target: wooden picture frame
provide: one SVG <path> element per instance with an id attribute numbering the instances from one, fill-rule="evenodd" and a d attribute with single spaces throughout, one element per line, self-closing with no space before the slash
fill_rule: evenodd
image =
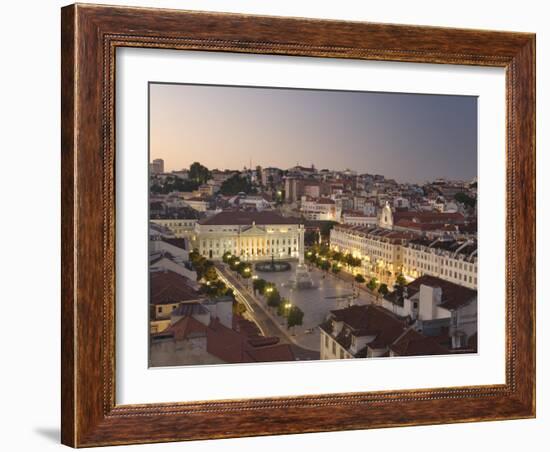
<path id="1" fill-rule="evenodd" d="M 535 417 L 535 38 L 534 34 L 366 23 L 86 5 L 76 4 L 62 8 L 62 373 L 62 443 L 75 447 L 204 439 L 478 421 L 528 418 Z M 303 56 L 502 67 L 506 70 L 506 374 L 506 384 L 498 385 L 251 399 L 121 406 L 115 403 L 115 123 L 115 50 L 119 47 L 138 47 Z"/>

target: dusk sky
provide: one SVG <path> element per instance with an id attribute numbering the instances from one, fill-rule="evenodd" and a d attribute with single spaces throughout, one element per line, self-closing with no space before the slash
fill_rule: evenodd
<path id="1" fill-rule="evenodd" d="M 182 169 L 197 161 L 211 169 L 241 169 L 246 166 L 273 166 L 286 169 L 297 164 L 337 170 L 352 169 L 360 173 L 382 174 L 402 182 L 422 182 L 440 177 L 469 180 L 477 175 L 477 97 L 312 90 L 161 84 L 150 84 L 150 159 L 164 158 L 166 171 Z"/>

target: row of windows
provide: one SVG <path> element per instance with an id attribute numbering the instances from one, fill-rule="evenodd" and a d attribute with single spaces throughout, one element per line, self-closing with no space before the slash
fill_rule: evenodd
<path id="1" fill-rule="evenodd" d="M 237 240 L 230 241 L 216 240 L 202 240 L 201 243 L 203 248 L 209 247 L 210 248 L 214 247 L 218 248 L 222 245 L 237 246 Z M 271 245 L 290 245 L 292 244 L 297 245 L 297 239 L 296 238 L 292 239 L 281 239 L 283 240 L 275 239 L 272 240 L 268 239 L 265 240 L 265 245 L 270 246 Z M 256 240 L 249 239 L 247 240 L 240 240 L 241 246 L 248 246 L 248 247 L 256 245 L 262 247 L 264 244 L 262 239 Z"/>
<path id="2" fill-rule="evenodd" d="M 405 273 L 410 274 L 416 271 L 421 276 L 425 273 L 442 276 L 459 281 L 468 282 L 466 283 L 477 285 L 477 277 L 463 273 L 446 269 L 443 270 L 443 272 L 437 272 L 436 266 L 424 265 L 422 264 L 417 267 L 405 267 Z"/>
<path id="3" fill-rule="evenodd" d="M 286 248 L 268 248 L 264 249 L 258 248 L 242 248 L 239 253 L 234 249 L 230 248 L 216 249 L 201 249 L 201 254 L 207 256 L 207 255 L 216 256 L 222 256 L 224 253 L 229 252 L 236 255 L 245 256 L 251 255 L 264 256 L 271 256 L 272 254 L 281 255 L 288 254 L 286 255 L 290 256 L 297 253 L 297 247 L 290 247 Z"/>
<path id="4" fill-rule="evenodd" d="M 344 359 L 345 357 L 345 353 L 343 348 L 339 347 L 339 357 L 340 359 Z M 332 354 L 335 355 L 336 355 L 336 341 L 332 340 Z M 328 349 L 329 347 L 329 336 L 325 334 L 324 336 L 325 338 L 325 348 Z"/>
<path id="5" fill-rule="evenodd" d="M 459 261 L 441 258 L 440 262 L 446 266 L 454 267 L 460 270 L 465 270 L 471 272 L 477 272 L 477 265 L 464 263 Z M 404 262 L 412 266 L 418 261 L 432 261 L 431 256 L 427 256 L 421 254 L 414 259 L 405 257 Z M 422 262 L 419 262 L 418 266 L 422 266 Z M 435 258 L 436 262 L 439 260 Z"/>

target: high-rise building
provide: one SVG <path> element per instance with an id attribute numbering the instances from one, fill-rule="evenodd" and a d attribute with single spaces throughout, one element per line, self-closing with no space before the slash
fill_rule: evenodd
<path id="1" fill-rule="evenodd" d="M 164 160 L 162 159 L 154 159 L 150 165 L 150 172 L 153 174 L 159 174 L 164 173 Z"/>

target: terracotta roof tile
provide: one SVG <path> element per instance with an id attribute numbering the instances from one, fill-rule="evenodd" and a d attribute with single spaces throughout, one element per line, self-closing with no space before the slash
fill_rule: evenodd
<path id="1" fill-rule="evenodd" d="M 150 303 L 155 305 L 160 304 L 170 304 L 185 301 L 195 300 L 201 297 L 199 293 L 190 286 L 191 281 L 187 278 L 172 271 L 166 271 L 150 272 Z"/>
<path id="2" fill-rule="evenodd" d="M 258 225 L 298 224 L 302 223 L 301 219 L 289 217 L 284 217 L 272 211 L 263 211 L 259 212 L 253 211 L 231 211 L 224 211 L 198 222 L 203 225 L 251 225 L 253 222 Z"/>
<path id="3" fill-rule="evenodd" d="M 411 328 L 410 328 L 389 347 L 392 351 L 400 356 L 438 355 L 450 353 L 449 351 L 432 338 L 424 335 Z"/>

